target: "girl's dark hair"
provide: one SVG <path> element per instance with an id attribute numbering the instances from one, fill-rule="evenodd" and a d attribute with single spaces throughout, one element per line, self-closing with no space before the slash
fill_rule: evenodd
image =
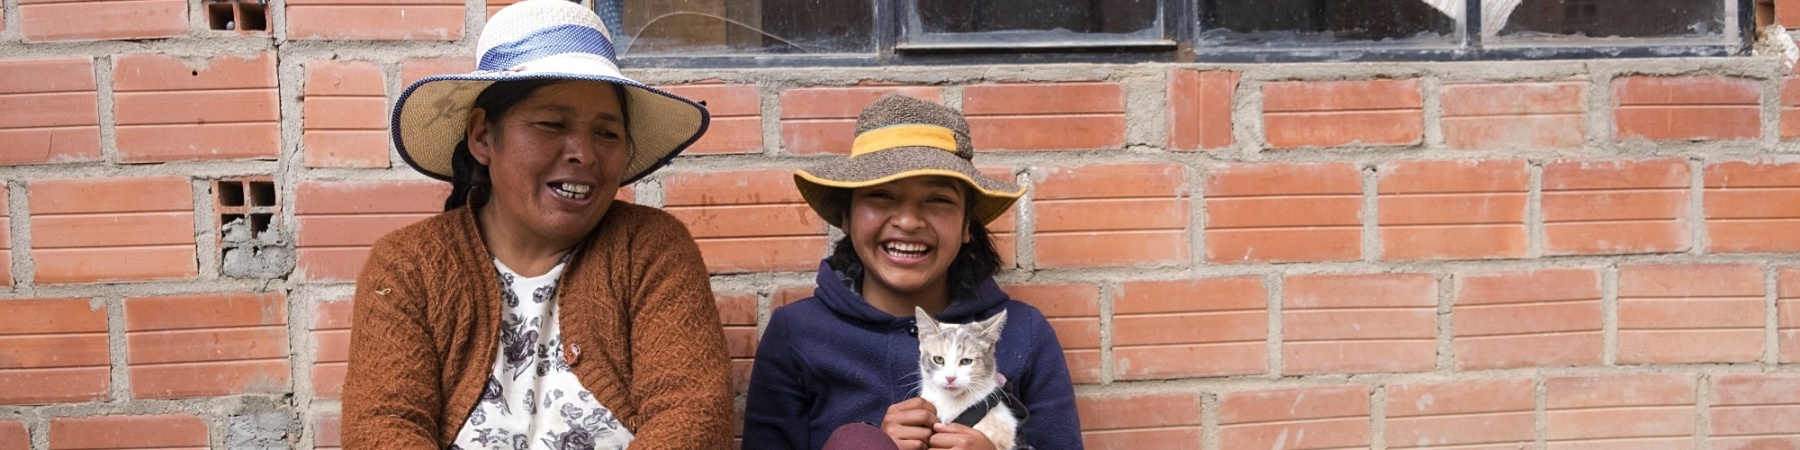
<path id="1" fill-rule="evenodd" d="M 475 159 L 469 149 L 466 135 L 457 143 L 452 155 L 452 190 L 445 202 L 444 210 L 448 211 L 466 205 L 475 210 L 485 206 L 491 195 L 492 185 L 487 166 Z M 571 80 L 557 79 L 529 79 L 496 82 L 482 91 L 473 102 L 472 108 L 483 108 L 486 112 L 485 121 L 496 135 L 501 132 L 500 121 L 509 110 L 542 88 Z M 624 126 L 629 130 L 630 116 L 627 104 L 628 95 L 623 86 L 609 83 L 619 100 Z"/>
<path id="2" fill-rule="evenodd" d="M 947 280 L 950 303 L 955 304 L 959 299 L 975 297 L 980 285 L 987 279 L 997 274 L 1001 264 L 1000 256 L 985 225 L 977 218 L 973 217 L 974 201 L 968 201 L 965 205 L 965 216 L 969 241 L 961 245 L 958 253 L 948 269 Z M 836 242 L 833 253 L 828 259 L 828 266 L 840 273 L 858 290 L 865 271 L 865 266 L 858 256 L 850 238 L 846 235 Z M 830 196 L 830 201 L 847 205 L 850 200 L 850 189 L 834 191 Z M 971 189 L 965 189 L 966 197 L 972 199 L 974 194 Z"/>

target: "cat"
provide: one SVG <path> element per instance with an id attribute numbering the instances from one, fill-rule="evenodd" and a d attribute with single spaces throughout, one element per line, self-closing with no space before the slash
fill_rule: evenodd
<path id="1" fill-rule="evenodd" d="M 1020 417 L 1025 411 L 1014 411 L 1017 401 L 1001 401 L 1006 395 L 1002 389 L 1005 379 L 997 370 L 995 352 L 1006 318 L 1004 311 L 986 320 L 968 324 L 940 324 L 920 308 L 914 308 L 918 331 L 920 354 L 921 397 L 936 407 L 939 421 L 946 424 L 956 421 L 967 410 L 984 404 L 992 406 L 971 425 L 966 417 L 964 423 L 983 433 L 998 450 L 1014 449 Z"/>

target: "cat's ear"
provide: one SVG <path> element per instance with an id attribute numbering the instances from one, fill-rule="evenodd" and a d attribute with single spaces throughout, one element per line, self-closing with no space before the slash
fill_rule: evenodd
<path id="1" fill-rule="evenodd" d="M 978 322 L 980 333 L 992 342 L 997 342 L 1001 335 L 1007 316 L 1007 312 L 1003 309 L 1001 312 L 986 320 Z"/>
<path id="2" fill-rule="evenodd" d="M 919 307 L 915 307 L 915 319 L 920 335 L 936 335 L 939 331 L 938 323 L 930 317 L 928 313 Z"/>

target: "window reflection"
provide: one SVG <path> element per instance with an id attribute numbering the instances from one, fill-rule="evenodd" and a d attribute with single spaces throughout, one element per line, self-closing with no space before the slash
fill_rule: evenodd
<path id="1" fill-rule="evenodd" d="M 1615 37 L 1635 38 L 1721 35 L 1725 28 L 1725 4 L 1718 0 L 1519 0 L 1504 1 L 1484 0 L 1488 3 L 1517 3 L 1497 34 L 1502 37 L 1523 38 L 1558 36 Z"/>
<path id="2" fill-rule="evenodd" d="M 1279 44 L 1322 43 L 1352 41 L 1386 41 L 1409 40 L 1435 42 L 1447 41 L 1456 31 L 1457 19 L 1422 0 L 1200 0 L 1201 39 L 1211 44 Z"/>
<path id="3" fill-rule="evenodd" d="M 869 1 L 823 0 L 622 0 L 599 0 L 596 9 L 605 21 L 615 10 L 620 23 L 618 40 L 626 55 L 722 55 L 768 53 L 795 54 L 866 53 L 873 52 L 873 10 Z"/>
<path id="4" fill-rule="evenodd" d="M 1085 1 L 1051 0 L 917 0 L 916 5 L 923 30 L 928 33 L 962 33 L 1016 31 L 1067 31 L 1082 33 L 1130 34 L 1156 26 L 1160 2 L 1156 0 L 1107 0 Z"/>

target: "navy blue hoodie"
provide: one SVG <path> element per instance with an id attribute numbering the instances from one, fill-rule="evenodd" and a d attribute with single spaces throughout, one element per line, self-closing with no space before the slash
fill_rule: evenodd
<path id="1" fill-rule="evenodd" d="M 836 271 L 821 263 L 814 296 L 776 309 L 759 343 L 749 385 L 743 434 L 743 449 L 820 449 L 833 430 L 846 423 L 864 422 L 878 426 L 890 405 L 919 395 L 918 341 L 913 317 L 896 317 L 868 304 Z M 975 298 L 956 298 L 936 319 L 958 324 L 989 318 L 1003 310 L 1009 313 L 997 349 L 997 366 L 1007 381 L 1031 414 L 1019 431 L 1020 447 L 1041 450 L 1082 449 L 1082 444 L 1073 388 L 1060 345 L 1044 316 L 1034 307 L 1011 298 L 990 278 L 982 283 Z"/>

